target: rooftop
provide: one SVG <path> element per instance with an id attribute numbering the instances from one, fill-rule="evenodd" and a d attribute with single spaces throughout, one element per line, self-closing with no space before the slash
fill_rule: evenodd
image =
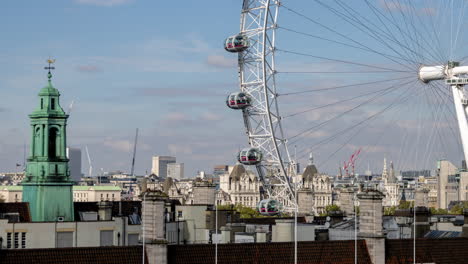
<path id="1" fill-rule="evenodd" d="M 233 263 L 294 263 L 294 243 L 290 242 L 283 242 L 279 243 L 256 243 L 234 244 L 218 244 L 218 263 L 222 264 Z M 351 240 L 347 241 L 322 241 L 298 242 L 298 263 L 307 264 L 327 264 L 331 263 L 350 264 L 354 264 L 354 241 Z M 211 244 L 197 244 L 193 245 L 172 245 L 168 246 L 168 264 L 178 264 L 180 263 L 189 264 L 215 263 L 215 245 Z M 358 240 L 358 264 L 372 263 L 364 240 Z"/>
<path id="2" fill-rule="evenodd" d="M 45 264 L 60 264 L 64 263 L 71 264 L 91 263 L 108 264 L 118 264 L 122 263 L 131 264 L 133 263 L 138 264 L 142 262 L 142 253 L 141 246 L 127 246 L 125 247 L 89 247 L 67 248 L 35 249 L 27 249 L 5 250 L 0 250 L 0 259 L 2 264 L 22 264 L 26 263 Z"/>

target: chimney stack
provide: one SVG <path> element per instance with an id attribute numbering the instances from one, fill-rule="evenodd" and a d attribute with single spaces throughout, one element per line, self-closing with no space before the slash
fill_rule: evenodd
<path id="1" fill-rule="evenodd" d="M 98 202 L 98 210 L 99 220 L 102 221 L 111 221 L 112 219 L 112 206 L 113 208 L 112 202 L 106 201 L 100 201 L 102 202 Z"/>
<path id="2" fill-rule="evenodd" d="M 468 238 L 468 209 L 464 209 L 463 211 L 464 217 L 464 224 L 462 230 L 462 237 Z"/>
<path id="3" fill-rule="evenodd" d="M 165 197 L 160 191 L 148 191 L 140 195 L 143 201 L 142 208 L 142 240 L 145 245 L 145 253 L 149 264 L 167 264 L 167 242 L 165 238 L 165 223 L 164 219 Z"/>
<path id="4" fill-rule="evenodd" d="M 365 189 L 357 195 L 360 205 L 359 237 L 365 239 L 368 247 L 372 262 L 375 264 L 385 264 L 385 237 L 383 233 L 382 219 L 383 213 L 382 201 L 385 196 L 379 191 L 371 189 Z"/>
<path id="5" fill-rule="evenodd" d="M 423 206 L 418 206 L 414 208 L 415 212 L 416 219 L 412 223 L 416 225 L 416 235 L 415 233 L 416 238 L 422 238 L 430 229 L 430 225 L 429 220 L 430 212 L 428 208 Z M 414 225 L 413 227 L 412 231 L 413 229 L 414 231 Z"/>

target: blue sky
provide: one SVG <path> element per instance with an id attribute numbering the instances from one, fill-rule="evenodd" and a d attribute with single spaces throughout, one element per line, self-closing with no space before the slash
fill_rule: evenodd
<path id="1" fill-rule="evenodd" d="M 177 155 L 178 161 L 186 163 L 188 177 L 200 170 L 211 171 L 214 164 L 233 164 L 235 152 L 246 143 L 240 114 L 226 109 L 224 99 L 227 94 L 238 89 L 236 56 L 222 50 L 222 39 L 238 31 L 241 1 L 233 0 L 215 1 L 85 0 L 47 1 L 6 1 L 0 11 L 0 25 L 3 36 L 0 46 L 0 152 L 0 171 L 14 171 L 16 163 L 22 163 L 23 144 L 29 144 L 29 121 L 27 117 L 37 102 L 37 91 L 46 84 L 45 60 L 50 56 L 57 59 L 52 83 L 62 92 L 61 104 L 65 110 L 74 101 L 68 129 L 68 145 L 83 148 L 88 145 L 95 171 L 117 169 L 129 171 L 134 133 L 138 126 L 141 134 L 137 153 L 136 170 L 139 175 L 151 170 L 151 155 Z M 368 161 L 375 170 L 382 168 L 380 163 L 385 155 L 399 160 L 403 143 L 395 143 L 404 136 L 400 130 L 389 131 L 388 140 L 380 142 L 384 128 L 391 122 L 405 125 L 414 123 L 429 113 L 422 106 L 408 115 L 396 114 L 383 117 L 342 151 L 338 152 L 323 169 L 335 174 L 338 162 L 347 158 L 356 148 L 370 144 L 369 134 L 376 140 L 361 167 L 367 167 Z M 277 45 L 306 53 L 325 54 L 330 57 L 388 66 L 392 63 L 375 55 L 362 52 L 352 52 L 339 46 L 283 33 Z M 344 80 L 342 76 L 291 76 L 279 77 L 280 92 L 330 86 L 337 83 L 346 84 L 385 79 L 384 75 L 355 75 Z M 376 49 L 385 50 L 385 45 L 378 43 L 352 26 L 324 12 L 323 7 L 304 1 L 299 4 L 291 2 L 292 7 L 347 35 L 367 43 Z M 287 98 L 281 101 L 284 112 L 293 112 L 311 105 L 321 105 L 368 91 L 373 87 L 363 86 L 355 90 L 307 97 Z M 299 69 L 364 70 L 362 68 L 279 54 L 277 67 L 281 70 Z M 394 98 L 389 96 L 378 103 L 371 104 L 348 118 L 312 135 L 308 140 L 318 140 L 336 131 L 345 124 L 349 126 L 379 109 L 382 103 Z M 281 10 L 285 26 L 325 37 L 340 39 L 324 29 L 297 19 L 289 12 Z M 286 123 L 289 135 L 309 125 L 304 122 L 316 122 L 335 112 L 327 110 Z M 318 161 L 323 161 L 343 143 L 345 139 L 328 144 L 324 150 L 312 150 Z M 415 168 L 427 166 L 442 154 L 421 160 L 417 153 L 410 153 Z M 420 138 L 422 126 L 413 126 L 415 137 Z M 365 5 L 352 3 L 357 11 L 365 13 Z M 349 105 L 336 106 L 335 113 L 344 112 Z M 460 154 L 455 142 L 448 152 Z M 83 171 L 87 171 L 87 163 L 83 155 Z M 428 8 L 438 7 L 433 1 L 429 1 Z M 421 141 L 420 148 L 428 146 Z M 383 1 L 375 1 L 377 7 Z M 375 17 L 369 20 L 378 23 Z"/>

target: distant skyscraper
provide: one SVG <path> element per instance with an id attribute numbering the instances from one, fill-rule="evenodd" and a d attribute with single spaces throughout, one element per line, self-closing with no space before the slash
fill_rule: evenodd
<path id="1" fill-rule="evenodd" d="M 68 159 L 69 159 L 70 179 L 77 182 L 81 180 L 82 174 L 82 166 L 81 157 L 82 159 L 81 149 L 77 148 L 67 148 L 66 153 Z"/>
<path id="2" fill-rule="evenodd" d="M 183 178 L 184 178 L 184 163 L 168 163 L 167 166 L 167 177 L 171 177 L 171 178 L 179 180 Z"/>
<path id="3" fill-rule="evenodd" d="M 216 177 L 220 177 L 218 176 L 223 175 L 229 172 L 229 165 L 216 165 L 214 166 L 213 175 Z"/>
<path id="4" fill-rule="evenodd" d="M 176 157 L 168 156 L 154 156 L 152 160 L 152 174 L 154 174 L 160 177 L 166 178 L 167 176 L 167 164 L 174 163 L 176 162 Z"/>

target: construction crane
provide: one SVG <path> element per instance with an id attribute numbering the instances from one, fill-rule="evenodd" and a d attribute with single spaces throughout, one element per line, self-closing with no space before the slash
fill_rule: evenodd
<path id="1" fill-rule="evenodd" d="M 134 144 L 133 155 L 131 169 L 131 174 L 132 178 L 134 176 L 134 172 L 135 160 L 137 144 L 138 136 L 138 129 L 137 127 L 136 132 Z"/>
<path id="2" fill-rule="evenodd" d="M 352 174 L 354 177 L 355 173 L 355 163 L 357 158 L 361 151 L 361 148 L 360 148 L 353 153 L 348 161 L 349 162 L 344 162 L 344 165 L 343 169 L 345 170 L 347 178 L 348 177 L 350 176 L 349 171 L 350 166 L 352 169 Z"/>
<path id="3" fill-rule="evenodd" d="M 70 114 L 73 108 L 74 102 L 74 100 L 72 100 L 69 106 L 67 113 L 67 115 L 71 115 Z"/>
<path id="4" fill-rule="evenodd" d="M 88 147 L 87 146 L 85 147 L 88 160 L 89 168 L 88 176 L 91 177 L 92 175 L 92 171 L 93 169 L 90 156 L 89 153 Z"/>

